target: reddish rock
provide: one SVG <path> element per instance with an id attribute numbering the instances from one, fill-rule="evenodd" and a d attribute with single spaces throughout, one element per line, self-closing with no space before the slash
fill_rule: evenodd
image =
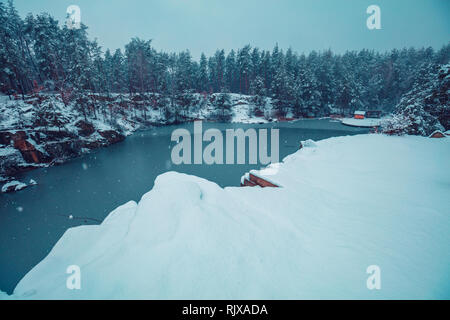
<path id="1" fill-rule="evenodd" d="M 25 140 L 16 140 L 14 143 L 14 147 L 20 151 L 25 161 L 29 163 L 41 163 L 41 158 L 40 152 L 36 150 L 34 146 L 32 144 Z"/>
<path id="2" fill-rule="evenodd" d="M 13 147 L 20 151 L 24 160 L 28 163 L 35 163 L 37 164 L 50 162 L 50 159 L 41 152 L 34 147 L 34 145 L 27 141 L 27 134 L 23 131 L 19 131 L 11 136 L 14 143 Z"/>
<path id="3" fill-rule="evenodd" d="M 262 178 L 251 173 L 249 174 L 250 182 L 251 182 L 262 187 L 279 187 L 279 186 L 272 183 Z"/>
<path id="4" fill-rule="evenodd" d="M 19 140 L 23 140 L 28 138 L 28 137 L 25 131 L 18 131 L 16 132 L 11 134 L 11 137 L 13 141 Z"/>

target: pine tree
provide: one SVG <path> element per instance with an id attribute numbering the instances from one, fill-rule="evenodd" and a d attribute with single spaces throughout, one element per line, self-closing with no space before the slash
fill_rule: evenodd
<path id="1" fill-rule="evenodd" d="M 218 114 L 217 115 L 217 119 L 220 121 L 229 121 L 231 117 L 231 98 L 228 92 L 222 92 L 216 95 L 215 105 L 217 109 Z"/>
<path id="2" fill-rule="evenodd" d="M 151 40 L 131 39 L 123 53 L 120 49 L 103 51 L 97 43 L 89 39 L 87 26 L 83 25 L 78 29 L 71 29 L 64 25 L 60 26 L 56 20 L 48 14 L 28 15 L 22 20 L 12 1 L 0 2 L 0 93 L 16 97 L 34 94 L 39 98 L 39 92 L 55 93 L 66 106 L 72 105 L 87 119 L 92 116 L 97 117 L 98 112 L 106 113 L 106 100 L 112 101 L 112 93 L 120 93 L 120 105 L 126 105 L 125 93 L 131 94 L 136 116 L 140 113 L 145 119 L 147 106 L 160 109 L 169 121 L 188 115 L 188 110 L 195 105 L 207 106 L 208 94 L 230 92 L 254 95 L 255 110 L 265 106 L 267 98 L 271 96 L 280 116 L 292 111 L 298 116 L 323 116 L 340 107 L 341 112 L 350 113 L 357 109 L 382 109 L 388 112 L 394 110 L 396 119 L 418 119 L 419 126 L 407 132 L 425 134 L 440 124 L 447 129 L 449 125 L 448 90 L 448 65 L 450 54 L 449 43 L 436 51 L 431 48 L 409 48 L 380 53 L 368 50 L 350 51 L 343 54 L 334 54 L 329 50 L 298 55 L 289 47 L 285 54 L 276 43 L 272 51 L 260 50 L 247 45 L 237 51 L 232 50 L 225 56 L 225 50 L 216 50 L 213 56 L 201 55 L 200 60 L 194 62 L 188 50 L 178 53 L 157 52 L 151 45 Z M 48 113 L 50 106 L 37 104 L 32 107 L 35 113 Z M 120 109 L 109 108 L 111 120 Z M 195 92 L 204 93 L 202 104 Z"/>
<path id="3" fill-rule="evenodd" d="M 214 60 L 215 62 L 215 68 L 214 75 L 215 73 L 216 86 L 215 84 L 216 91 L 222 91 L 224 87 L 224 83 L 225 63 L 225 54 L 224 50 L 217 50 L 215 54 Z"/>
<path id="4" fill-rule="evenodd" d="M 238 51 L 237 60 L 237 68 L 239 71 L 239 92 L 244 94 L 248 94 L 249 90 L 250 82 L 249 84 L 250 79 L 251 67 L 251 59 L 250 52 L 251 48 L 250 45 L 246 45 L 245 47 Z"/>
<path id="5" fill-rule="evenodd" d="M 393 118 L 385 122 L 383 126 L 383 131 L 392 134 L 406 134 L 427 136 L 436 130 L 444 130 L 449 128 L 450 108 L 448 103 L 449 99 L 450 77 L 450 64 L 443 66 L 438 70 L 432 64 L 422 65 L 414 84 L 413 89 L 403 96 L 400 102 L 397 106 Z"/>
<path id="6" fill-rule="evenodd" d="M 126 74 L 127 72 L 125 64 L 125 59 L 120 49 L 117 49 L 114 54 L 112 58 L 111 73 L 112 73 L 111 84 L 112 91 L 117 93 L 126 91 Z"/>
<path id="7" fill-rule="evenodd" d="M 208 68 L 207 59 L 204 53 L 201 54 L 198 81 L 199 91 L 202 92 L 207 92 L 208 90 L 209 85 L 208 72 Z"/>
<path id="8" fill-rule="evenodd" d="M 225 64 L 225 87 L 231 92 L 237 92 L 239 87 L 235 84 L 237 83 L 236 78 L 237 78 L 236 57 L 234 50 L 231 50 L 229 54 L 227 56 Z"/>
<path id="9" fill-rule="evenodd" d="M 150 91 L 150 62 L 153 53 L 151 49 L 151 40 L 147 41 L 137 38 L 133 38 L 131 42 L 125 46 L 125 51 L 127 67 L 127 79 L 130 93 L 142 93 Z"/>

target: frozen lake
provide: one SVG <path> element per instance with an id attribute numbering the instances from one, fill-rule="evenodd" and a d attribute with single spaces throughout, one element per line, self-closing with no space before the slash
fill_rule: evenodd
<path id="1" fill-rule="evenodd" d="M 193 123 L 174 126 L 160 127 L 138 132 L 128 138 L 123 142 L 94 152 L 60 166 L 32 171 L 16 177 L 22 181 L 36 180 L 39 184 L 16 193 L 0 195 L 0 290 L 10 293 L 22 277 L 47 255 L 50 250 L 67 229 L 78 225 L 99 223 L 116 207 L 130 200 L 139 201 L 140 197 L 152 188 L 155 179 L 159 174 L 169 171 L 177 171 L 199 176 L 215 182 L 221 186 L 239 186 L 241 175 L 252 169 L 259 169 L 261 165 L 184 165 L 176 166 L 171 163 L 171 148 L 174 144 L 170 139 L 172 131 L 181 127 L 193 130 Z M 203 131 L 213 127 L 222 130 L 243 128 L 275 128 L 280 129 L 280 160 L 298 149 L 300 140 L 312 139 L 317 141 L 331 137 L 367 133 L 367 129 L 349 127 L 335 121 L 325 120 L 303 120 L 290 123 L 249 124 L 203 123 Z"/>

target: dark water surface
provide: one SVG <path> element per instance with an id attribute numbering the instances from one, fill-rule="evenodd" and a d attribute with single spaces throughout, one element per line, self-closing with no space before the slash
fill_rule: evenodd
<path id="1" fill-rule="evenodd" d="M 171 163 L 171 149 L 175 143 L 170 142 L 171 132 L 177 128 L 194 129 L 192 124 L 161 127 L 135 133 L 123 142 L 91 153 L 60 166 L 36 170 L 16 177 L 25 183 L 34 178 L 39 184 L 12 194 L 0 194 L 0 290 L 11 293 L 21 278 L 49 253 L 53 246 L 68 228 L 86 224 L 98 224 L 115 208 L 131 200 L 139 201 L 142 195 L 150 190 L 157 176 L 168 171 L 177 171 L 199 176 L 215 182 L 221 186 L 239 186 L 241 175 L 252 169 L 259 169 L 261 165 L 184 165 L 176 166 Z M 203 123 L 203 130 L 213 127 L 221 130 L 243 128 L 280 128 L 280 160 L 297 150 L 301 140 L 312 139 L 317 141 L 331 137 L 367 133 L 366 129 L 352 128 L 330 120 L 303 120 L 291 123 L 239 124 Z M 71 214 L 74 219 L 68 219 Z M 268 137 L 270 141 L 270 131 Z"/>

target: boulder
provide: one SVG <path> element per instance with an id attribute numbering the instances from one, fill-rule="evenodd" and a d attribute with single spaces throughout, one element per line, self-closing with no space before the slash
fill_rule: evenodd
<path id="1" fill-rule="evenodd" d="M 5 148 L 0 148 L 0 174 L 4 174 L 6 176 L 10 177 L 22 170 L 21 164 L 23 164 L 23 159 L 21 153 L 17 150 L 9 146 Z"/>
<path id="2" fill-rule="evenodd" d="M 104 144 L 97 140 L 95 141 L 87 141 L 83 142 L 83 143 L 82 147 L 88 149 L 96 149 L 102 147 Z"/>
<path id="3" fill-rule="evenodd" d="M 109 144 L 112 144 L 120 142 L 124 140 L 125 138 L 125 136 L 113 130 L 107 130 L 105 131 L 98 131 L 101 136 L 107 140 Z"/>
<path id="4" fill-rule="evenodd" d="M 15 181 L 11 181 L 3 185 L 2 190 L 1 188 L 2 193 L 5 193 L 17 191 L 21 190 L 27 187 L 27 185 L 18 181 L 14 180 Z"/>
<path id="5" fill-rule="evenodd" d="M 94 125 L 90 123 L 83 120 L 79 120 L 75 125 L 78 129 L 79 136 L 80 135 L 86 137 L 92 135 L 95 131 Z"/>
<path id="6" fill-rule="evenodd" d="M 73 158 L 77 157 L 81 155 L 81 150 L 82 146 L 79 140 L 68 140 L 64 141 L 60 141 L 50 142 L 45 144 L 44 148 L 48 155 L 53 159 L 66 159 Z"/>

